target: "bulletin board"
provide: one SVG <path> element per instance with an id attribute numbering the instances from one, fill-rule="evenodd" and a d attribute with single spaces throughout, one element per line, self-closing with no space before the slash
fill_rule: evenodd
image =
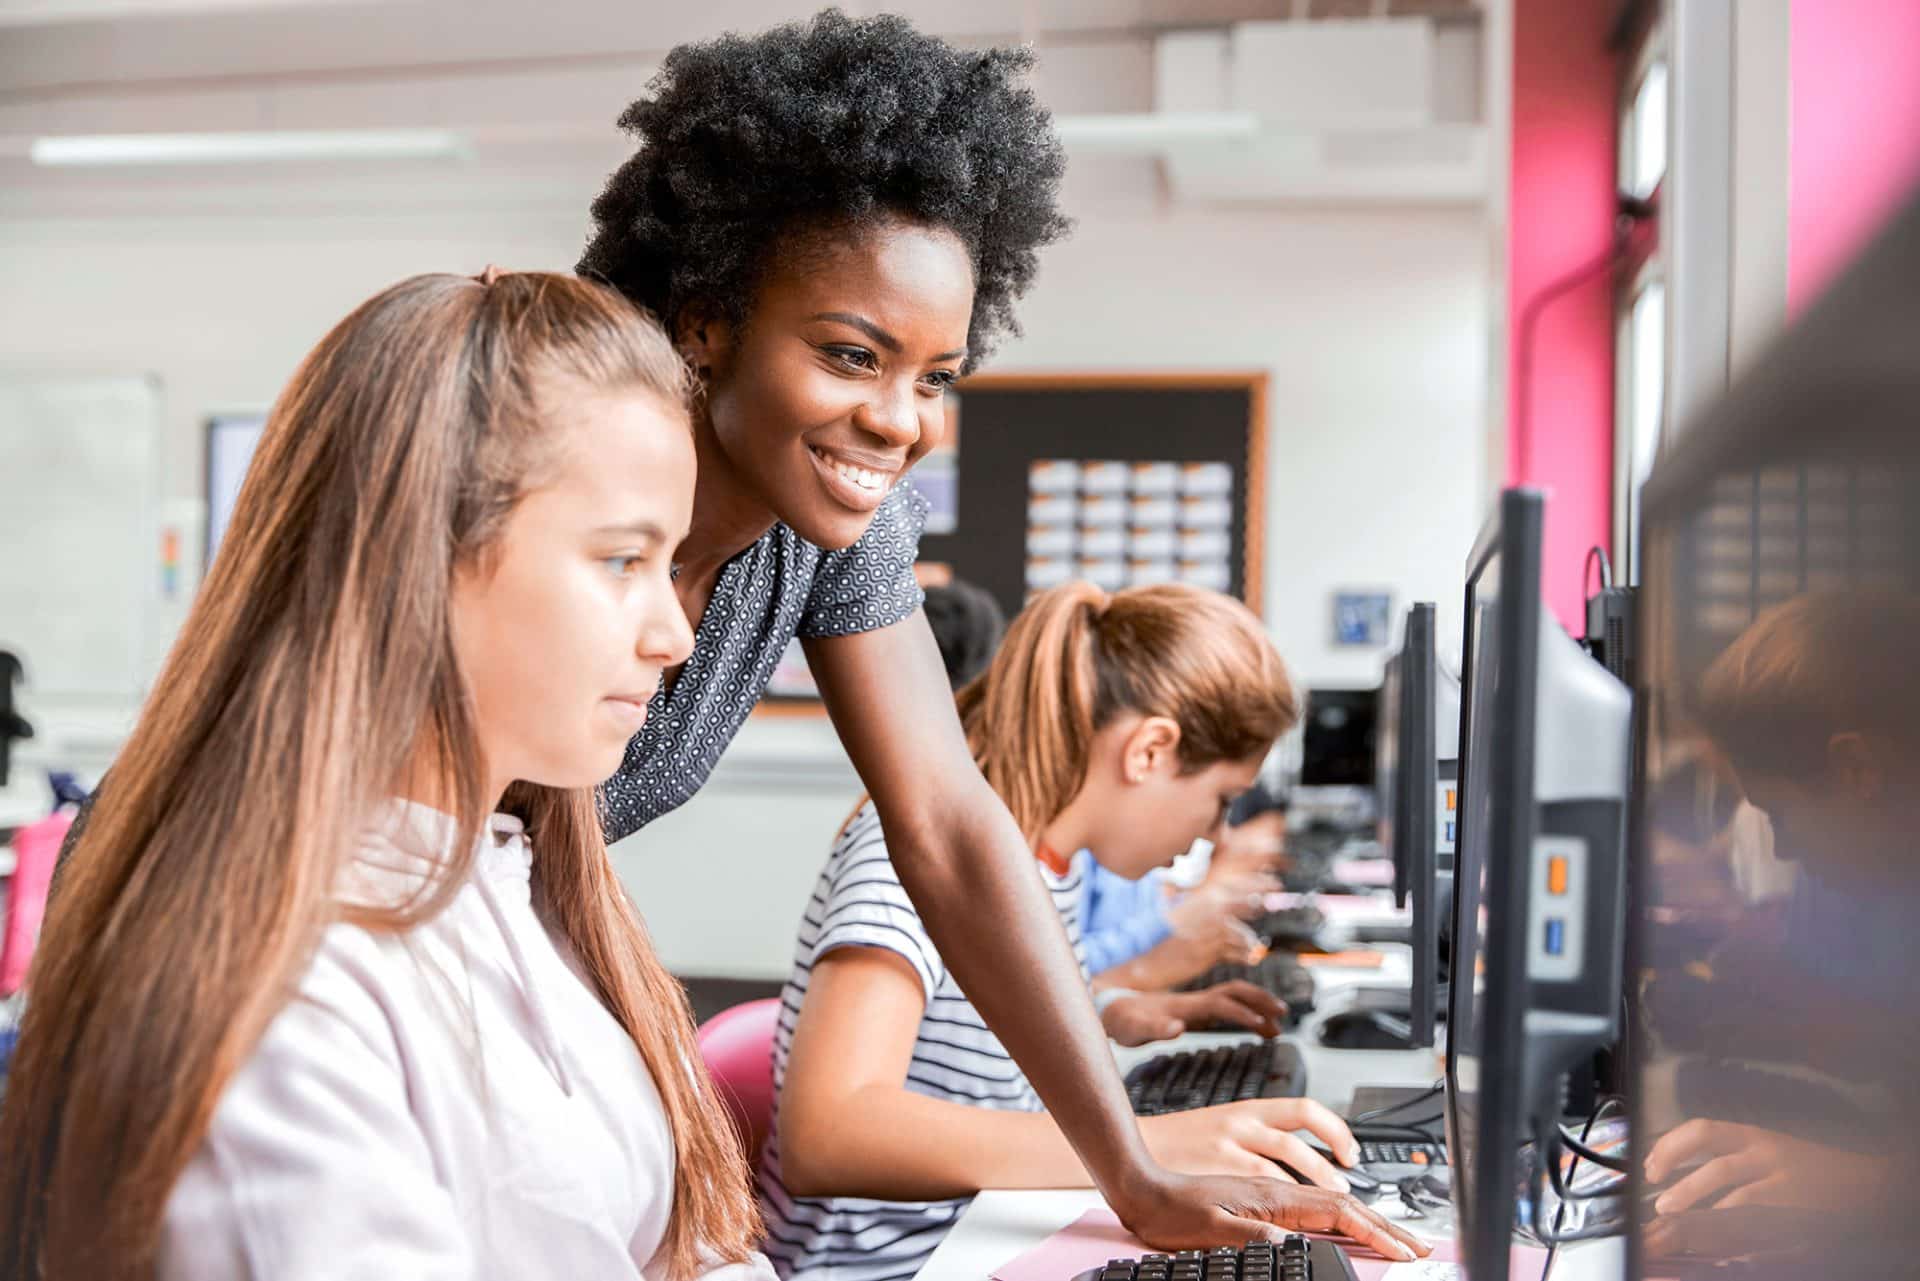
<path id="1" fill-rule="evenodd" d="M 1070 373 L 978 375 L 961 382 L 949 400 L 949 446 L 920 463 L 911 477 L 933 508 L 920 544 L 920 565 L 935 581 L 951 574 L 991 593 L 1011 620 L 1033 590 L 1082 577 L 1112 589 L 1150 581 L 1191 581 L 1227 592 L 1259 611 L 1262 574 L 1267 378 L 1263 372 Z M 819 711 L 796 648 L 760 709 L 767 714 Z"/>
<path id="2" fill-rule="evenodd" d="M 137 698 L 150 677 L 152 662 L 148 631 L 158 603 L 159 536 L 157 511 L 161 402 L 158 382 L 146 376 L 0 373 L 0 591 L 0 648 L 19 655 L 35 698 L 122 701 Z"/>
<path id="3" fill-rule="evenodd" d="M 1231 373 L 982 375 L 959 384 L 953 416 L 957 430 L 953 529 L 922 536 L 920 556 L 991 592 L 1011 619 L 1031 592 L 1071 578 L 1088 578 L 1111 590 L 1150 581 L 1191 581 L 1227 592 L 1259 610 L 1265 466 L 1266 374 Z"/>

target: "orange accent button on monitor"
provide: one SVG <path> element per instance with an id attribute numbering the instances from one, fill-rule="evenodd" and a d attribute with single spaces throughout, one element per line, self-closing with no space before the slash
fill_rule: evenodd
<path id="1" fill-rule="evenodd" d="M 1568 876 L 1567 860 L 1564 856 L 1556 855 L 1549 858 L 1548 866 L 1547 887 L 1550 894 L 1563 895 L 1567 892 Z"/>

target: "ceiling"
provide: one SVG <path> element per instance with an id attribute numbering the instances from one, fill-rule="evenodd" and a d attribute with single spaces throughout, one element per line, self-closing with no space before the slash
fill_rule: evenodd
<path id="1" fill-rule="evenodd" d="M 618 163 L 632 143 L 611 126 L 620 109 L 637 95 L 669 47 L 729 30 L 754 30 L 817 12 L 822 0 L 537 0 L 0 0 L 0 217 L 267 207 L 344 200 L 361 207 L 494 200 L 537 205 Z M 1055 114 L 1148 112 L 1154 107 L 1154 38 L 1170 32 L 1225 28 L 1237 23 L 1417 14 L 1443 19 L 1478 19 L 1477 0 L 966 0 L 847 0 L 849 12 L 898 11 L 921 27 L 965 44 L 1029 42 L 1040 50 L 1035 86 Z M 460 166 L 347 165 L 130 173 L 49 171 L 26 162 L 34 138 L 64 135 L 373 129 L 455 129 L 473 145 Z M 1076 173 L 1097 177 L 1102 163 L 1076 161 Z M 1106 168 L 1137 187 L 1118 161 Z"/>

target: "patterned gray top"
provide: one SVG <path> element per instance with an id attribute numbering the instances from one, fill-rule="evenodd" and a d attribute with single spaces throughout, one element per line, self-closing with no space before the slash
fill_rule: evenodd
<path id="1" fill-rule="evenodd" d="M 696 633 L 692 653 L 672 686 L 655 691 L 643 729 L 630 743 L 621 768 L 601 787 L 600 804 L 606 841 L 616 842 L 685 802 L 705 783 L 713 766 L 759 700 L 790 640 L 856 634 L 888 626 L 909 616 L 924 600 L 912 571 L 928 506 L 904 479 L 881 504 L 867 532 L 851 546 L 831 553 L 804 541 L 781 523 L 723 565 Z"/>

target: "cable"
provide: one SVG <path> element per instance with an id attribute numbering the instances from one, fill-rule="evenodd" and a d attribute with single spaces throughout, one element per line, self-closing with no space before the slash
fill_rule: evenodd
<path id="1" fill-rule="evenodd" d="M 1531 478 L 1531 395 L 1533 358 L 1540 318 L 1549 305 L 1614 268 L 1625 258 L 1634 228 L 1648 219 L 1654 212 L 1652 202 L 1622 194 L 1616 195 L 1614 223 L 1605 251 L 1548 284 L 1531 298 L 1521 312 L 1515 339 L 1515 402 L 1511 415 L 1516 430 L 1515 473 L 1522 483 Z"/>
<path id="2" fill-rule="evenodd" d="M 1363 1124 L 1369 1121 L 1427 1103 L 1434 1095 L 1443 1091 L 1445 1084 L 1444 1079 L 1435 1082 L 1419 1095 L 1390 1105 L 1369 1110 L 1358 1115 L 1348 1118 L 1349 1126 Z"/>
<path id="3" fill-rule="evenodd" d="M 1424 1129 L 1418 1125 L 1347 1125 L 1361 1141 L 1391 1141 L 1396 1138 L 1411 1143 L 1442 1143 L 1442 1135 L 1436 1135 L 1432 1129 Z"/>
<path id="4" fill-rule="evenodd" d="M 1563 1225 L 1570 1198 L 1565 1189 L 1572 1182 L 1582 1151 L 1590 1151 L 1585 1140 L 1610 1106 L 1624 1106 L 1619 1098 L 1610 1096 L 1600 1100 L 1583 1125 L 1581 1139 L 1575 1140 L 1558 1124 L 1551 1126 L 1552 1133 L 1571 1147 L 1575 1153 L 1563 1178 L 1559 1170 L 1559 1155 L 1556 1145 L 1547 1141 L 1546 1133 L 1535 1133 L 1536 1152 L 1547 1165 L 1552 1183 L 1560 1198 L 1551 1235 L 1546 1234 L 1541 1219 L 1544 1197 L 1533 1197 L 1531 1221 L 1536 1236 L 1549 1246 L 1549 1254 L 1542 1275 L 1550 1277 L 1560 1244 L 1616 1235 L 1615 1225 L 1610 1224 L 1563 1235 Z M 1584 1199 L 1599 1199 L 1603 1196 L 1623 1195 L 1627 1180 L 1623 1179 Z"/>
<path id="5" fill-rule="evenodd" d="M 1576 1139 L 1562 1130 L 1559 1135 L 1560 1140 L 1575 1154 L 1594 1164 L 1623 1173 L 1628 1172 L 1629 1167 L 1626 1159 L 1610 1154 L 1602 1153 L 1587 1146 L 1582 1139 Z M 1588 1129 L 1604 1107 L 1604 1102 L 1588 1122 Z"/>
<path id="6" fill-rule="evenodd" d="M 1603 590 L 1610 590 L 1613 585 L 1613 571 L 1610 558 L 1604 546 L 1596 544 L 1591 547 L 1583 564 L 1583 573 L 1582 586 L 1583 592 L 1594 561 L 1598 559 L 1601 566 L 1601 586 Z"/>

